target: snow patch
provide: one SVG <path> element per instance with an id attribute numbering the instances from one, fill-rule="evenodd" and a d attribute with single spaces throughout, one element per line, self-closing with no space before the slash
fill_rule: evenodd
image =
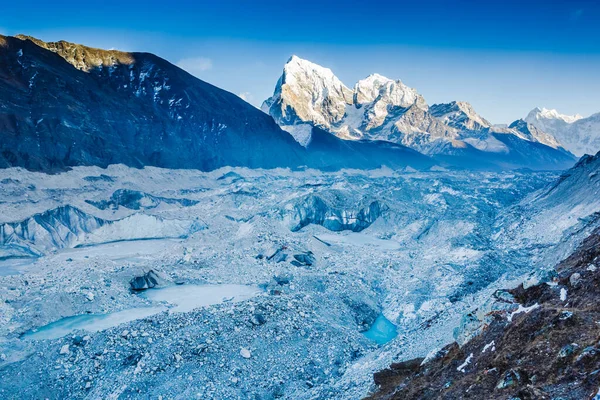
<path id="1" fill-rule="evenodd" d="M 526 314 L 540 307 L 538 303 L 528 307 L 523 307 L 520 303 L 518 309 L 511 313 L 508 317 L 508 321 L 511 322 L 514 316 L 521 313 L 526 313 Z"/>
<path id="2" fill-rule="evenodd" d="M 493 341 L 485 345 L 482 350 L 482 354 L 486 352 L 487 350 L 491 348 L 491 352 L 494 352 L 495 350 L 495 342 L 493 339 Z"/>
<path id="3" fill-rule="evenodd" d="M 564 302 L 565 301 L 567 300 L 567 289 L 565 288 L 561 288 L 560 293 L 560 300 Z"/>
<path id="4" fill-rule="evenodd" d="M 471 353 L 467 358 L 461 365 L 457 367 L 457 371 L 465 373 L 465 368 L 469 365 L 473 357 L 473 353 Z"/>

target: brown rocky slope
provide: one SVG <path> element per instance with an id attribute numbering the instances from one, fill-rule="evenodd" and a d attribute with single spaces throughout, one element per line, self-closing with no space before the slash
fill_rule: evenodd
<path id="1" fill-rule="evenodd" d="M 600 243 L 600 233 L 597 229 L 573 254 L 556 266 L 556 271 L 547 282 L 526 288 L 522 285 L 512 290 L 495 294 L 497 304 L 504 303 L 488 312 L 477 333 L 460 346 L 456 342 L 433 354 L 427 362 L 417 359 L 391 365 L 388 369 L 375 373 L 374 378 L 379 390 L 368 399 L 592 399 L 599 394 L 600 380 Z"/>

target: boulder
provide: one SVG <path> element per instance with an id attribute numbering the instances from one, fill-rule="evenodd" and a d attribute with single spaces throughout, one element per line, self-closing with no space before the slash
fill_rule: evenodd
<path id="1" fill-rule="evenodd" d="M 277 285 L 286 285 L 290 283 L 291 282 L 291 278 L 290 276 L 282 275 L 277 275 L 273 277 L 273 278 Z"/>
<path id="2" fill-rule="evenodd" d="M 130 280 L 130 284 L 131 290 L 136 291 L 142 291 L 151 288 L 153 288 L 159 284 L 159 278 L 157 274 L 152 270 L 151 270 L 144 274 L 145 275 L 135 277 Z"/>
<path id="3" fill-rule="evenodd" d="M 295 254 L 294 253 L 294 258 L 300 265 L 311 266 L 315 263 L 315 258 L 312 252 L 309 251 L 305 253 Z"/>
<path id="4" fill-rule="evenodd" d="M 258 326 L 258 325 L 262 325 L 266 323 L 266 320 L 263 314 L 259 313 L 255 313 L 251 318 L 250 321 L 252 324 Z"/>
<path id="5" fill-rule="evenodd" d="M 240 354 L 243 358 L 247 359 L 251 358 L 251 354 L 250 350 L 249 350 L 245 348 L 241 348 L 240 350 Z"/>

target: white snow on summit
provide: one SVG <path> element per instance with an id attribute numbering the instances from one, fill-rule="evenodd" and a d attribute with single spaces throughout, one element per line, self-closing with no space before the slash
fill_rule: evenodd
<path id="1" fill-rule="evenodd" d="M 348 88 L 335 76 L 331 70 L 302 59 L 293 55 L 286 64 L 283 73 L 277 84 L 274 95 L 262 104 L 261 110 L 272 114 L 281 125 L 293 125 L 304 122 L 310 122 L 328 129 L 343 118 L 346 110 L 346 105 L 352 103 L 353 92 Z"/>
<path id="2" fill-rule="evenodd" d="M 382 125 L 393 107 L 407 108 L 416 105 L 426 111 L 428 107 L 423 97 L 414 89 L 407 86 L 399 80 L 395 81 L 378 74 L 372 74 L 366 78 L 357 82 L 354 88 L 354 108 L 359 108 L 365 105 L 364 119 L 363 123 L 364 127 L 367 131 Z"/>
<path id="3" fill-rule="evenodd" d="M 572 123 L 583 118 L 580 114 L 570 115 L 563 114 L 559 113 L 556 109 L 551 109 L 535 107 L 528 115 L 526 119 L 533 120 L 533 119 L 542 120 L 554 119 L 555 120 L 561 120 L 567 123 Z"/>

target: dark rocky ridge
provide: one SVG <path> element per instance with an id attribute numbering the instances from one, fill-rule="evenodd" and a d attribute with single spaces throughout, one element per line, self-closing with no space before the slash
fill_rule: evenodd
<path id="1" fill-rule="evenodd" d="M 26 37 L 3 37 L 0 51 L 0 130 L 3 139 L 0 145 L 0 166 L 23 166 L 27 168 L 48 170 L 77 165 L 108 165 L 112 163 L 122 163 L 132 166 L 152 165 L 170 168 L 188 167 L 208 170 L 227 165 L 240 165 L 254 167 L 292 166 L 302 162 L 303 150 L 293 139 L 280 130 L 272 120 L 236 96 L 195 78 L 164 60 L 149 53 L 127 53 L 94 49 L 65 42 L 49 43 Z"/>
<path id="2" fill-rule="evenodd" d="M 556 275 L 552 281 L 527 288 L 521 286 L 508 292 L 515 301 L 507 309 L 491 311 L 486 317 L 489 322 L 480 327 L 481 333 L 468 341 L 461 347 L 455 342 L 438 352 L 437 358 L 422 364 L 422 358 L 394 364 L 388 369 L 375 374 L 374 379 L 381 389 L 368 399 L 592 399 L 598 393 L 600 385 L 600 307 L 598 303 L 600 296 L 600 231 L 596 230 L 575 252 L 556 267 Z M 528 312 L 516 312 L 519 303 L 522 307 L 531 307 Z"/>
<path id="3" fill-rule="evenodd" d="M 0 167 L 20 166 L 35 170 L 54 171 L 77 165 L 95 165 L 104 167 L 110 164 L 120 163 L 136 167 L 148 165 L 169 168 L 188 168 L 211 170 L 224 166 L 243 166 L 253 168 L 295 167 L 306 166 L 333 169 L 346 167 L 371 168 L 383 165 L 400 166 L 409 164 L 415 168 L 432 166 L 433 162 L 427 157 L 398 145 L 393 151 L 379 150 L 377 145 L 356 143 L 348 144 L 336 139 L 329 143 L 326 156 L 318 145 L 308 150 L 301 146 L 286 132 L 280 129 L 272 118 L 236 96 L 200 80 L 157 56 L 147 53 L 129 53 L 96 49 L 66 42 L 48 43 L 26 36 L 0 38 Z"/>

